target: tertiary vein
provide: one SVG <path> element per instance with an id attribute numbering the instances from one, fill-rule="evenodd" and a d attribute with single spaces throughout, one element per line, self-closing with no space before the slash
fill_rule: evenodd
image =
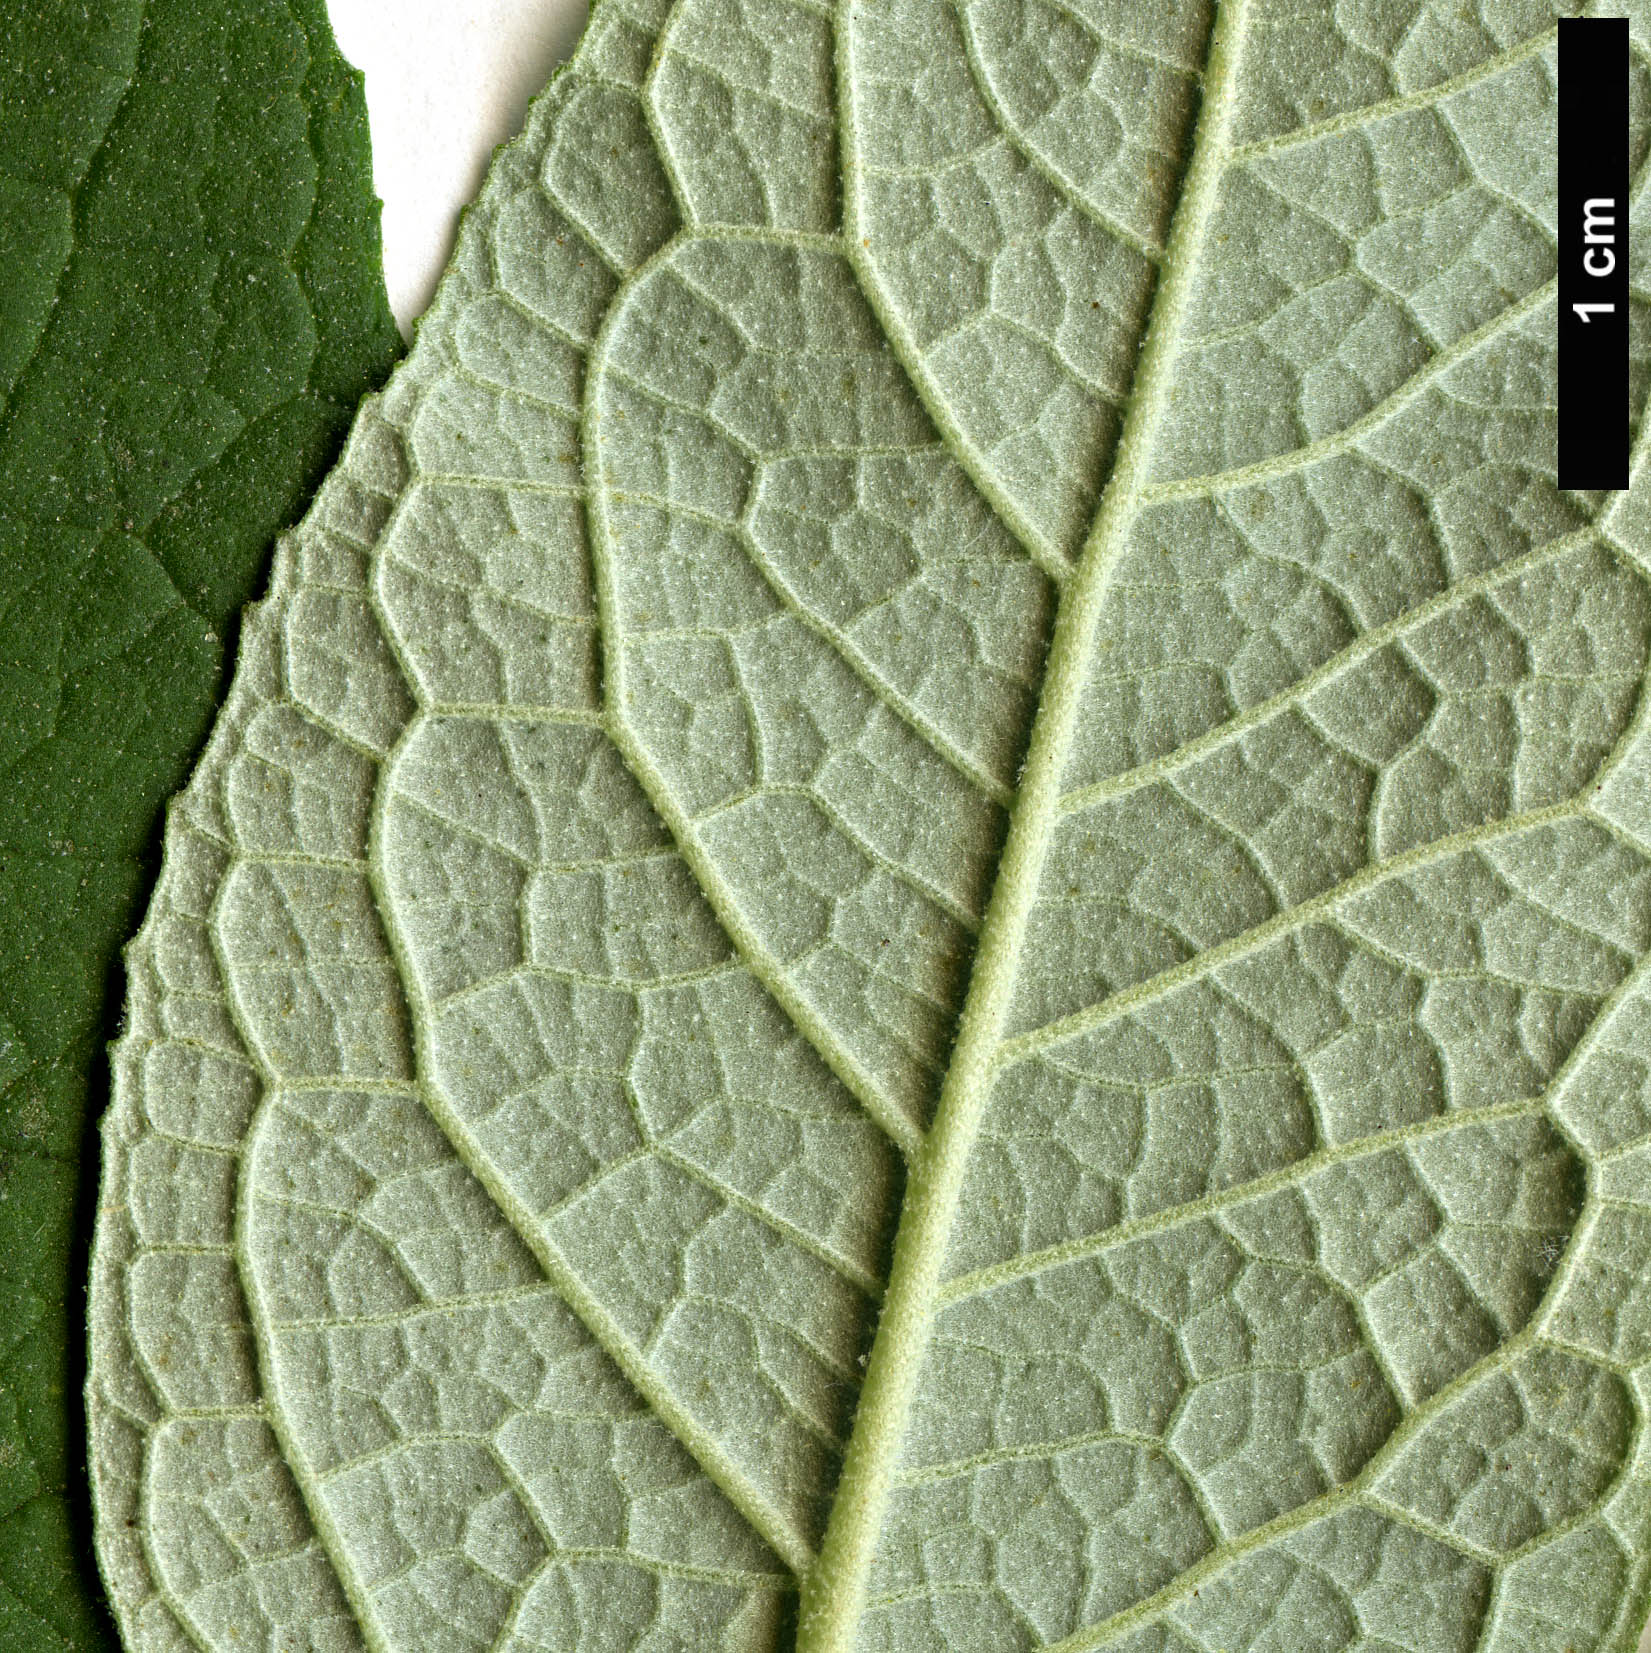
<path id="1" fill-rule="evenodd" d="M 1197 246 L 1210 219 L 1228 144 L 1230 91 L 1242 42 L 1244 6 L 1220 7 L 1209 44 L 1203 109 L 1125 416 L 1116 462 L 1076 571 L 1059 598 L 1043 690 L 953 1049 L 929 1135 L 913 1163 L 897 1234 L 889 1282 L 843 1467 L 818 1559 L 803 1584 L 796 1653 L 853 1653 L 887 1501 L 939 1301 L 942 1267 L 974 1143 L 992 1085 L 1012 1003 L 1016 972 L 1061 803 L 1062 777 L 1075 734 L 1101 608 L 1145 486 L 1156 431 L 1171 384 L 1177 334 L 1195 282 Z M 838 77 L 844 137 L 854 132 L 845 0 L 838 21 Z M 868 293 L 855 188 L 845 187 L 845 239 Z"/>

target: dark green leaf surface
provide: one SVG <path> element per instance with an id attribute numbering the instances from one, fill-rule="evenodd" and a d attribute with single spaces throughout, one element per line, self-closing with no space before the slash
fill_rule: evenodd
<path id="1" fill-rule="evenodd" d="M 179 784 L 218 699 L 234 616 L 257 587 L 273 534 L 300 510 L 362 396 L 386 374 L 398 347 L 379 272 L 378 228 L 359 80 L 335 51 L 321 0 L 0 0 L 0 1653 L 110 1646 L 76 1509 L 84 1474 L 78 1424 L 84 1230 L 89 1212 L 81 1174 L 88 1113 L 101 1099 L 111 971 L 145 885 L 163 800 Z"/>
<path id="2" fill-rule="evenodd" d="M 360 420 L 244 631 L 234 689 L 168 826 L 165 866 L 129 965 L 95 1246 L 90 1412 L 99 1552 L 134 1653 L 1631 1653 L 1651 1582 L 1651 435 L 1638 415 L 1632 490 L 1584 496 L 1555 485 L 1555 27 L 1543 0 L 601 0 L 579 51 L 496 162 L 410 359 Z M 1651 108 L 1651 10 L 1634 7 L 1634 108 Z M 1632 141 L 1634 235 L 1651 196 L 1643 117 Z"/>

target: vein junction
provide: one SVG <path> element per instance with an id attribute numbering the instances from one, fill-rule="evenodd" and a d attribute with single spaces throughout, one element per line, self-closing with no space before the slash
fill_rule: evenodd
<path id="1" fill-rule="evenodd" d="M 1633 1051 L 1647 945 L 1640 692 L 1651 625 L 1635 533 L 1543 492 L 1505 511 L 1551 305 L 1543 208 L 1483 140 L 1491 106 L 1544 83 L 1546 46 L 1274 142 L 1238 85 L 1270 64 L 1241 7 L 1198 29 L 1096 47 L 1095 62 L 1155 79 L 1109 161 L 1071 146 L 1101 76 L 1022 100 L 997 12 L 916 5 L 913 31 L 809 5 L 605 2 L 585 48 L 495 171 L 417 351 L 283 559 L 218 739 L 174 825 L 109 1131 L 121 1186 L 100 1238 L 94 1430 L 143 1443 L 146 1534 L 123 1606 L 203 1645 L 347 1621 L 381 1653 L 450 1618 L 505 1653 L 686 1624 L 725 1653 L 770 1653 L 799 1580 L 798 1649 L 1104 1647 L 1172 1621 L 1203 1647 L 1220 1582 L 1287 1567 L 1316 1602 L 1427 1653 L 1495 1632 L 1562 1539 L 1621 1556 L 1638 1379 L 1632 1310 L 1637 1125 L 1599 1110 L 1597 1074 Z M 192 1486 L 279 1485 L 284 1528 L 221 1592 L 174 1536 L 202 1520 Z M 1559 1463 L 1540 1508 L 1462 1473 L 1467 1444 Z M 1449 1610 L 1424 1633 L 1380 1626 L 1387 1577 L 1426 1578 Z M 1407 264 L 1390 220 L 1453 250 L 1442 275 Z M 956 249 L 978 196 L 1003 214 L 1001 247 Z M 183 1297 L 224 1335 L 191 1355 L 166 1304 Z M 1495 458 L 1439 487 L 1439 443 Z M 915 86 L 944 87 L 951 124 L 914 118 Z M 1265 211 L 1277 230 L 1252 264 L 1242 227 Z"/>

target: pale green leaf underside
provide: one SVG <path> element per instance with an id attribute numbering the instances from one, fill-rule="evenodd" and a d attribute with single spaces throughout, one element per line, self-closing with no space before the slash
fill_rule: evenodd
<path id="1" fill-rule="evenodd" d="M 1554 28 L 1539 3 L 1145 5 L 1107 0 L 602 0 L 580 51 L 497 162 L 419 343 L 280 558 L 210 750 L 169 822 L 166 869 L 131 964 L 94 1264 L 91 1408 L 100 1556 L 132 1649 L 637 1653 L 1079 1653 L 1578 1653 L 1632 1646 L 1651 1557 L 1651 976 L 1650 522 L 1643 497 L 1562 495 L 1554 486 Z"/>

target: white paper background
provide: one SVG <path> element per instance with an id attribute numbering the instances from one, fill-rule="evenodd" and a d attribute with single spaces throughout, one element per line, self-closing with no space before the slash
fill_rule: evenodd
<path id="1" fill-rule="evenodd" d="M 586 0 L 329 0 L 329 14 L 341 51 L 365 76 L 376 188 L 383 201 L 383 242 L 388 299 L 404 334 L 427 306 L 450 253 L 458 213 L 476 194 L 494 148 L 519 130 L 527 104 L 574 45 L 586 18 Z"/>

